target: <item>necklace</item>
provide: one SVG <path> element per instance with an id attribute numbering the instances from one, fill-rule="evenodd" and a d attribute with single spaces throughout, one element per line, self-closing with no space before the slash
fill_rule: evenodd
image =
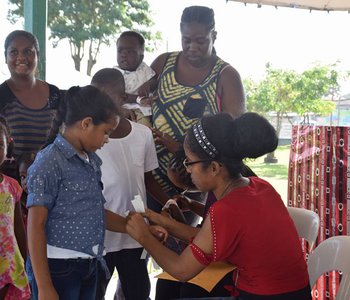
<path id="1" fill-rule="evenodd" d="M 234 182 L 232 179 L 225 187 L 224 189 L 218 198 L 218 200 L 224 197 L 224 195 L 225 197 L 227 193 L 229 188 L 231 187 Z"/>
<path id="2" fill-rule="evenodd" d="M 230 180 L 226 186 L 225 187 L 223 191 L 217 199 L 218 199 L 218 200 L 222 198 L 228 194 L 228 192 L 232 190 L 233 187 L 237 185 L 238 181 L 239 180 Z M 230 186 L 231 188 L 229 191 Z"/>

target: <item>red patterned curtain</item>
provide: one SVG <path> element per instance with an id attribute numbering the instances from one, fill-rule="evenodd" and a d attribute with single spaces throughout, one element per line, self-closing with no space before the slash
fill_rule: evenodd
<path id="1" fill-rule="evenodd" d="M 338 235 L 350 235 L 350 165 L 348 164 L 350 152 L 350 127 L 311 126 L 299 125 L 292 128 L 292 134 L 289 171 L 288 180 L 288 205 L 294 207 L 300 207 L 315 211 L 320 216 L 320 229 L 317 241 L 315 247 L 324 240 L 330 237 Z M 326 274 L 319 279 L 312 293 L 314 300 L 334 300 L 339 284 L 340 275 L 339 272 L 335 271 Z M 303 246 L 306 253 L 308 252 L 305 242 Z"/>

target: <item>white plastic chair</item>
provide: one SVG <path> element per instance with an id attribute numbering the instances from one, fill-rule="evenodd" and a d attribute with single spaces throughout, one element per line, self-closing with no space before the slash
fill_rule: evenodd
<path id="1" fill-rule="evenodd" d="M 305 239 L 309 244 L 309 250 L 311 251 L 316 240 L 318 235 L 319 227 L 319 218 L 318 214 L 313 211 L 302 208 L 291 207 L 287 207 L 289 213 L 294 222 L 299 236 Z"/>
<path id="2" fill-rule="evenodd" d="M 350 236 L 336 236 L 327 239 L 320 243 L 310 255 L 307 262 L 311 288 L 313 287 L 317 280 L 323 273 L 335 270 L 342 271 L 342 277 L 337 294 L 336 300 L 346 300 L 350 299 Z"/>

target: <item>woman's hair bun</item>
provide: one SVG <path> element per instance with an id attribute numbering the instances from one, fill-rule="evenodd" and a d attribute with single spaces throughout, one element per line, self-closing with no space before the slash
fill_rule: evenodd
<path id="1" fill-rule="evenodd" d="M 231 140 L 233 153 L 235 157 L 240 159 L 247 158 L 256 158 L 268 153 L 272 152 L 278 147 L 278 139 L 275 128 L 271 125 L 267 119 L 256 113 L 248 112 L 236 119 L 231 124 L 231 133 L 232 131 Z"/>

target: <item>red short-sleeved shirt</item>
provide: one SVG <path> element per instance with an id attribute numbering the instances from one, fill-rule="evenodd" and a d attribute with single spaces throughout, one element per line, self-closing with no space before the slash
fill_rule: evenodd
<path id="1" fill-rule="evenodd" d="M 210 261 L 218 261 L 225 260 L 236 266 L 239 270 L 237 284 L 238 289 L 252 294 L 267 295 L 281 294 L 302 289 L 307 286 L 309 280 L 306 263 L 303 255 L 299 238 L 293 222 L 289 215 L 287 210 L 279 195 L 269 183 L 257 177 L 251 177 L 249 186 L 236 189 L 220 200 L 213 204 L 209 211 L 213 235 L 213 254 L 205 257 Z M 205 263 L 198 253 L 198 247 L 192 247 L 193 254 L 200 262 Z"/>

